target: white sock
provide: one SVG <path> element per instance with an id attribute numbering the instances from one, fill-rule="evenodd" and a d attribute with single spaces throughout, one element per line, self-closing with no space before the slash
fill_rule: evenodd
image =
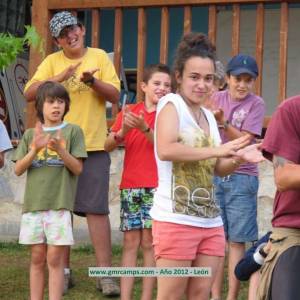
<path id="1" fill-rule="evenodd" d="M 64 272 L 65 276 L 66 274 L 70 274 L 70 268 L 64 268 Z"/>

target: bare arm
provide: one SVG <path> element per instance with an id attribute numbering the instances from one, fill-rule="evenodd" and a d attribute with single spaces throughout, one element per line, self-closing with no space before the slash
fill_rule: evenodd
<path id="1" fill-rule="evenodd" d="M 237 158 L 219 158 L 217 161 L 215 168 L 215 174 L 218 176 L 223 177 L 228 175 L 232 173 L 240 166 L 241 162 L 241 160 Z"/>
<path id="2" fill-rule="evenodd" d="M 53 137 L 49 140 L 48 147 L 52 150 L 56 151 L 59 155 L 62 160 L 63 160 L 65 167 L 69 169 L 69 171 L 73 173 L 74 175 L 79 176 L 82 171 L 83 166 L 82 159 L 74 157 L 73 155 L 68 152 L 64 146 L 66 144 L 61 132 L 61 130 L 58 130 L 56 137 Z"/>
<path id="3" fill-rule="evenodd" d="M 228 139 L 231 140 L 238 138 L 244 135 L 250 135 L 252 140 L 255 136 L 251 133 L 246 131 L 240 131 L 236 128 L 230 124 L 228 124 L 226 129 L 224 129 L 225 134 Z"/>
<path id="4" fill-rule="evenodd" d="M 37 90 L 40 85 L 44 82 L 46 81 L 38 81 L 36 82 L 35 82 L 29 86 L 26 90 L 25 92 L 24 90 L 24 95 L 25 99 L 29 102 L 35 101 Z"/>
<path id="5" fill-rule="evenodd" d="M 236 151 L 235 155 L 229 158 L 219 158 L 216 165 L 215 169 L 215 173 L 220 176 L 222 177 L 227 175 L 235 171 L 242 163 L 247 162 L 254 163 L 258 163 L 265 160 L 265 159 L 262 154 L 261 149 L 261 143 L 256 143 L 258 144 L 253 144 L 246 146 L 239 145 L 240 149 Z M 248 141 L 250 142 L 250 134 L 249 137 L 248 135 L 249 139 Z M 236 140 L 229 142 L 231 143 L 235 141 L 237 141 Z M 240 140 L 241 138 L 237 139 Z"/>
<path id="6" fill-rule="evenodd" d="M 91 86 L 96 93 L 101 96 L 105 98 L 105 100 L 106 100 L 114 104 L 117 104 L 119 100 L 120 96 L 120 92 L 112 85 L 104 82 L 100 80 L 95 78 L 94 81 L 93 85 Z"/>
<path id="7" fill-rule="evenodd" d="M 33 139 L 32 140 L 29 151 L 24 157 L 18 160 L 17 161 L 15 165 L 15 174 L 18 176 L 22 175 L 31 165 L 32 162 L 36 156 L 36 155 L 42 148 L 46 147 L 47 144 L 50 138 L 50 135 L 48 134 L 43 133 L 42 124 L 39 122 L 37 122 L 34 131 Z"/>
<path id="8" fill-rule="evenodd" d="M 35 82 L 28 87 L 26 91 L 24 91 L 24 95 L 26 99 L 28 102 L 35 101 L 35 99 L 38 87 L 43 83 L 46 81 L 52 81 L 61 83 L 71 77 L 75 72 L 78 67 L 81 63 L 81 62 L 78 63 L 74 65 L 71 65 L 65 69 L 65 70 L 58 74 L 45 80 Z"/>
<path id="9" fill-rule="evenodd" d="M 82 172 L 83 164 L 82 159 L 77 158 L 71 155 L 67 150 L 63 148 L 59 151 L 58 152 L 58 153 L 63 161 L 65 166 L 66 167 L 68 168 L 70 172 L 77 176 Z"/>
<path id="10" fill-rule="evenodd" d="M 240 137 L 244 135 L 250 135 L 250 136 L 252 140 L 255 136 L 251 133 L 246 131 L 241 131 L 236 128 L 229 123 L 227 123 L 225 117 L 224 118 L 224 113 L 222 109 L 216 109 L 218 110 L 214 110 L 213 112 L 218 124 L 224 126 L 224 129 L 223 129 L 226 136 L 229 140 L 232 140 Z"/>
<path id="11" fill-rule="evenodd" d="M 154 138 L 153 131 L 148 125 L 144 119 L 144 116 L 142 112 L 138 115 L 130 111 L 130 110 L 127 106 L 123 109 L 122 114 L 122 122 L 121 129 L 117 132 L 111 132 L 107 138 L 105 142 L 104 149 L 108 152 L 112 151 L 121 143 L 122 143 L 126 135 L 131 129 L 135 128 L 141 131 L 142 135 L 143 133 L 147 139 L 152 143 L 154 142 Z M 120 115 L 117 116 L 120 117 Z"/>
<path id="12" fill-rule="evenodd" d="M 277 189 L 281 192 L 293 189 L 299 189 L 300 187 L 300 165 L 294 163 L 282 157 L 274 155 L 273 159 L 274 173 L 275 182 Z"/>
<path id="13" fill-rule="evenodd" d="M 123 136 L 120 133 L 121 130 L 117 131 L 119 132 L 111 132 L 108 136 L 105 141 L 104 148 L 105 151 L 110 152 L 114 150 L 122 141 L 123 140 Z M 115 137 L 116 135 L 116 139 Z"/>
<path id="14" fill-rule="evenodd" d="M 30 150 L 22 159 L 18 160 L 17 161 L 15 165 L 15 174 L 18 176 L 22 175 L 31 165 L 37 153 L 37 150 L 33 148 L 30 149 Z"/>
<path id="15" fill-rule="evenodd" d="M 172 103 L 168 103 L 158 115 L 157 124 L 157 150 L 159 158 L 164 161 L 194 161 L 203 160 L 211 158 L 228 157 L 236 154 L 236 151 L 246 146 L 249 142 L 248 136 L 244 136 L 240 138 L 217 147 L 209 147 L 197 148 L 179 143 L 178 140 L 179 122 L 176 109 Z"/>
<path id="16" fill-rule="evenodd" d="M 99 95 L 103 97 L 108 101 L 114 104 L 118 103 L 120 97 L 120 93 L 112 84 L 106 83 L 99 79 L 98 79 L 93 76 L 99 69 L 100 68 L 95 68 L 82 72 L 80 79 L 83 83 L 91 82 L 92 80 L 91 88 Z"/>

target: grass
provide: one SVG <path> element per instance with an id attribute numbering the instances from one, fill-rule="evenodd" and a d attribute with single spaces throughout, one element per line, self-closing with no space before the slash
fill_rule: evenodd
<path id="1" fill-rule="evenodd" d="M 29 282 L 28 269 L 30 256 L 29 249 L 16 243 L 0 243 L 0 300 L 27 300 L 29 293 Z M 88 266 L 94 266 L 94 260 L 95 261 L 93 249 L 89 244 L 72 249 L 71 259 L 71 263 L 75 281 L 75 287 L 69 290 L 68 294 L 63 297 L 64 300 L 95 300 L 120 299 L 103 297 L 101 293 L 95 289 L 95 278 L 88 278 Z M 121 258 L 121 254 L 122 250 L 120 246 L 113 246 L 113 266 L 119 266 Z M 135 300 L 140 299 L 141 291 L 141 279 L 137 277 L 133 299 Z M 247 300 L 247 284 L 242 284 L 239 300 Z M 48 299 L 47 290 L 45 290 L 45 299 Z M 225 291 L 227 287 L 227 283 L 225 281 Z M 139 256 L 139 261 L 142 259 Z"/>

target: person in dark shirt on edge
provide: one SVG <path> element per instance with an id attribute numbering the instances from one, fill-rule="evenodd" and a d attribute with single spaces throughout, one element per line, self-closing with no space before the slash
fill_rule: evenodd
<path id="1" fill-rule="evenodd" d="M 234 272 L 237 279 L 241 281 L 245 281 L 250 280 L 249 283 L 248 296 L 248 300 L 255 300 L 256 298 L 257 286 L 258 288 L 260 277 L 260 273 L 259 271 L 262 265 L 270 250 L 271 243 L 269 239 L 271 232 L 269 231 L 261 238 L 251 247 L 247 250 L 244 256 L 238 263 L 235 268 Z"/>
<path id="2" fill-rule="evenodd" d="M 260 281 L 257 298 L 258 300 L 267 299 L 277 300 L 288 299 L 300 299 L 299 268 L 300 270 L 300 207 L 299 203 L 300 197 L 300 122 L 299 118 L 300 114 L 300 94 L 288 99 L 280 104 L 273 116 L 266 133 L 262 147 L 264 152 L 265 157 L 273 161 L 274 169 L 274 178 L 277 189 L 274 201 L 271 241 L 271 249 L 265 260 L 261 270 L 262 275 Z"/>

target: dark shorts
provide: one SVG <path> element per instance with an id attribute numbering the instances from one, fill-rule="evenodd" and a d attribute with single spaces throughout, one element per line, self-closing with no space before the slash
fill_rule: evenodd
<path id="1" fill-rule="evenodd" d="M 153 203 L 154 188 L 135 188 L 133 189 L 122 189 L 120 196 L 121 203 L 120 212 L 120 230 L 123 231 L 135 230 L 146 229 L 152 229 L 152 221 L 151 217 L 149 213 Z"/>
<path id="2" fill-rule="evenodd" d="M 75 200 L 74 211 L 75 214 L 81 216 L 86 216 L 86 214 L 95 214 L 108 215 L 109 213 L 108 197 L 109 185 L 110 157 L 108 153 L 104 151 L 95 151 L 91 152 L 88 152 L 88 158 L 84 160 L 83 167 L 83 171 L 79 177 L 76 196 Z"/>
<path id="3" fill-rule="evenodd" d="M 280 255 L 276 264 L 273 271 L 269 297 L 269 300 L 280 300 L 285 299 L 287 300 L 300 299 L 299 271 L 300 267 L 300 246 L 295 246 L 288 249 Z"/>

